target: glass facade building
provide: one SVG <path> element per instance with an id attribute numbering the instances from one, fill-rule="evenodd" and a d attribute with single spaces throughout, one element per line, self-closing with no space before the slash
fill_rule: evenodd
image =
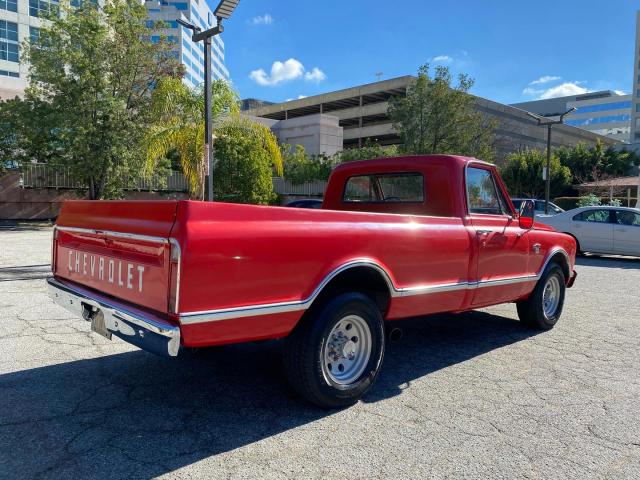
<path id="1" fill-rule="evenodd" d="M 175 1 L 169 0 L 152 0 L 144 2 L 148 13 L 148 25 L 153 26 L 155 22 L 162 21 L 168 25 L 161 31 L 174 46 L 176 57 L 181 61 L 185 68 L 184 82 L 188 85 L 195 88 L 204 83 L 204 46 L 202 42 L 195 43 L 191 39 L 191 31 L 179 25 L 176 21 L 179 17 L 205 30 L 211 28 L 216 25 L 216 20 L 206 0 Z M 229 73 L 225 65 L 224 50 L 224 44 L 220 36 L 212 37 L 212 78 L 230 80 Z M 151 41 L 159 41 L 160 36 L 153 36 Z"/>
<path id="2" fill-rule="evenodd" d="M 640 68 L 639 64 L 640 60 L 640 11 L 638 11 L 636 15 L 636 26 L 635 49 L 635 56 L 632 88 L 633 96 L 632 101 L 634 106 L 631 110 L 631 143 L 640 143 Z"/>

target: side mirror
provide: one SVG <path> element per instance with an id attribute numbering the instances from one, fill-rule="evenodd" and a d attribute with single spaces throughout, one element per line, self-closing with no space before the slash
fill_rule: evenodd
<path id="1" fill-rule="evenodd" d="M 534 224 L 535 208 L 535 203 L 531 200 L 524 200 L 521 205 L 519 215 L 519 225 L 521 229 L 529 230 L 533 228 Z"/>

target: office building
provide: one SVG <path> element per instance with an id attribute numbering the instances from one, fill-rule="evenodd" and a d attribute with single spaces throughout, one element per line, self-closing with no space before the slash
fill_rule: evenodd
<path id="1" fill-rule="evenodd" d="M 560 97 L 513 104 L 512 106 L 534 113 L 538 115 L 555 119 L 562 113 L 574 107 L 575 111 L 565 118 L 565 124 L 576 127 L 623 142 L 629 143 L 631 136 L 631 123 L 632 95 L 620 95 L 607 90 L 577 95 Z"/>
<path id="2" fill-rule="evenodd" d="M 357 147 L 367 140 L 383 145 L 400 144 L 400 139 L 388 114 L 389 101 L 391 97 L 405 95 L 408 85 L 416 77 L 404 76 L 337 91 L 276 104 L 260 106 L 246 111 L 246 114 L 279 122 L 272 128 L 281 141 L 294 145 L 297 139 L 301 139 L 300 143 L 315 142 L 312 151 L 330 153 L 335 147 L 338 126 L 342 131 L 341 148 Z M 487 120 L 495 120 L 498 127 L 494 130 L 496 161 L 501 161 L 510 153 L 526 148 L 546 149 L 546 128 L 541 128 L 524 110 L 475 96 L 475 108 L 484 115 Z M 592 145 L 599 139 L 608 145 L 618 143 L 614 139 L 569 125 L 559 125 L 553 129 L 552 146 L 575 146 L 579 141 Z M 310 127 L 314 125 L 323 127 L 325 134 L 321 135 L 306 135 L 319 130 Z M 293 119 L 299 120 L 293 129 L 289 127 Z"/>
<path id="3" fill-rule="evenodd" d="M 58 0 L 0 0 L 0 99 L 12 98 L 16 96 L 23 96 L 27 81 L 27 77 L 29 68 L 27 63 L 22 60 L 20 49 L 20 44 L 27 39 L 38 35 L 41 21 L 39 17 L 43 11 L 58 8 Z"/>
<path id="4" fill-rule="evenodd" d="M 634 62 L 632 88 L 632 98 L 633 106 L 631 110 L 631 135 L 630 139 L 631 143 L 640 143 L 640 11 L 638 11 L 636 15 L 636 32 L 634 54 Z"/>
<path id="5" fill-rule="evenodd" d="M 159 34 L 166 35 L 167 39 L 173 43 L 175 53 L 185 68 L 184 82 L 191 87 L 197 87 L 204 83 L 204 47 L 203 42 L 192 42 L 191 37 L 191 31 L 175 22 L 179 17 L 205 30 L 211 28 L 216 25 L 216 19 L 206 0 L 189 0 L 185 1 L 167 0 L 151 0 L 144 2 L 148 12 L 148 25 L 153 26 L 154 22 L 162 21 L 167 24 L 167 28 L 160 30 Z M 214 36 L 212 40 L 212 78 L 229 80 L 229 74 L 224 62 L 224 44 L 220 36 Z M 155 42 L 159 41 L 161 35 L 155 35 L 150 39 Z"/>

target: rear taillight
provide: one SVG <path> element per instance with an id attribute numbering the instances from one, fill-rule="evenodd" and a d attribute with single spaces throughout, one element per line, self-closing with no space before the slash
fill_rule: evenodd
<path id="1" fill-rule="evenodd" d="M 181 250 L 177 240 L 172 238 L 170 241 L 170 281 L 169 304 L 169 312 L 177 314 L 179 307 L 180 272 L 181 264 Z"/>

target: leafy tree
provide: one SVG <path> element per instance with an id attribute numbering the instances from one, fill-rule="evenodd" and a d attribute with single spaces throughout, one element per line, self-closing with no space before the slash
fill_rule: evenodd
<path id="1" fill-rule="evenodd" d="M 574 147 L 561 147 L 555 151 L 562 165 L 569 167 L 572 174 L 572 184 L 576 184 L 601 180 L 604 177 L 611 177 L 628 175 L 629 171 L 633 165 L 640 165 L 640 158 L 634 151 L 628 151 L 624 149 L 618 150 L 610 146 L 606 147 L 599 139 L 594 146 L 589 147 L 583 143 L 579 143 Z"/>
<path id="2" fill-rule="evenodd" d="M 592 193 L 585 196 L 580 197 L 577 204 L 578 207 L 595 206 L 600 206 L 601 204 L 601 199 L 597 196 Z"/>
<path id="3" fill-rule="evenodd" d="M 385 147 L 373 142 L 369 139 L 366 139 L 364 143 L 361 147 L 345 149 L 337 154 L 338 159 L 338 163 L 342 163 L 361 160 L 365 160 L 378 158 L 389 157 L 398 155 L 398 147 L 395 145 L 387 146 Z"/>
<path id="4" fill-rule="evenodd" d="M 214 191 L 218 199 L 239 203 L 266 204 L 271 203 L 275 198 L 272 181 L 272 166 L 276 157 L 275 163 L 281 162 L 277 140 L 268 127 L 245 118 L 233 116 L 217 127 L 215 140 L 216 162 L 213 174 Z"/>
<path id="5" fill-rule="evenodd" d="M 140 175 L 144 158 L 140 146 L 145 131 L 150 122 L 150 92 L 160 78 L 180 75 L 181 67 L 171 52 L 166 38 L 155 44 L 149 41 L 154 30 L 145 25 L 146 8 L 136 0 L 108 0 L 102 9 L 89 2 L 78 8 L 64 8 L 62 16 L 50 15 L 42 25 L 38 39 L 25 45 L 23 55 L 30 64 L 30 83 L 25 92 L 25 99 L 3 107 L 11 109 L 17 131 L 16 144 L 22 149 L 24 157 L 68 167 L 75 180 L 87 186 L 90 199 L 116 197 Z"/>
<path id="6" fill-rule="evenodd" d="M 335 158 L 323 154 L 319 155 L 309 156 L 302 145 L 297 145 L 293 148 L 287 144 L 282 144 L 281 149 L 284 169 L 283 176 L 294 184 L 300 184 L 320 180 L 327 180 L 334 165 Z"/>
<path id="7" fill-rule="evenodd" d="M 510 195 L 518 197 L 542 198 L 545 193 L 545 181 L 542 177 L 542 173 L 546 165 L 546 152 L 534 149 L 526 149 L 519 152 L 511 154 L 507 157 L 506 161 L 500 168 L 500 173 L 508 188 Z M 558 195 L 570 185 L 571 179 L 571 173 L 568 167 L 561 165 L 560 160 L 556 155 L 552 155 L 550 166 L 550 196 L 553 197 Z"/>
<path id="8" fill-rule="evenodd" d="M 152 94 L 151 113 L 154 120 L 145 137 L 145 146 L 147 173 L 151 172 L 162 159 L 177 156 L 182 170 L 188 181 L 192 198 L 204 198 L 205 184 L 204 128 L 205 114 L 203 89 L 192 90 L 177 78 L 163 78 L 157 85 Z M 212 83 L 212 116 L 214 121 L 227 114 L 236 114 L 238 110 L 238 97 L 228 83 L 222 80 L 217 80 Z M 274 161 L 280 157 L 275 154 Z"/>
<path id="9" fill-rule="evenodd" d="M 468 93 L 475 81 L 463 73 L 458 76 L 458 84 L 452 87 L 452 76 L 448 67 L 440 66 L 436 67 L 434 76 L 430 78 L 428 65 L 424 65 L 419 68 L 417 79 L 407 89 L 406 97 L 393 97 L 390 102 L 389 113 L 396 129 L 402 140 L 402 151 L 411 154 L 447 153 L 473 156 L 486 160 L 491 160 L 493 156 L 493 132 L 496 123 L 487 120 L 475 109 L 475 98 Z"/>

